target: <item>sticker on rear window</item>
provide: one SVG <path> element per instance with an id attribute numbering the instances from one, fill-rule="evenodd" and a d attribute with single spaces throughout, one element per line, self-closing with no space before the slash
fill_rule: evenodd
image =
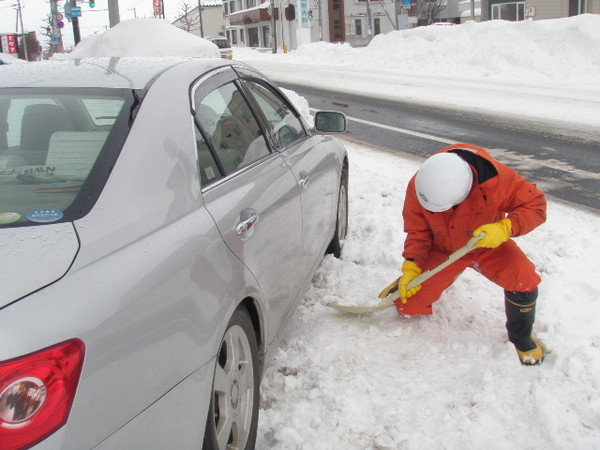
<path id="1" fill-rule="evenodd" d="M 43 222 L 41 223 L 49 222 L 53 222 L 59 220 L 63 217 L 63 212 L 59 210 L 53 209 L 39 209 L 29 213 L 27 216 L 28 219 L 33 222 Z"/>
<path id="2" fill-rule="evenodd" d="M 19 213 L 11 212 L 6 212 L 4 213 L 0 213 L 0 224 L 8 224 L 16 222 L 21 219 L 21 215 Z"/>

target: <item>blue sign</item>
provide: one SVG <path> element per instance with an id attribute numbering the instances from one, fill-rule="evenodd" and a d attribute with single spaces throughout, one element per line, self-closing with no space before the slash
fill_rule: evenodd
<path id="1" fill-rule="evenodd" d="M 71 17 L 81 17 L 82 15 L 80 6 L 71 6 Z"/>
<path id="2" fill-rule="evenodd" d="M 402 0 L 403 5 L 409 5 L 411 4 L 411 0 Z"/>

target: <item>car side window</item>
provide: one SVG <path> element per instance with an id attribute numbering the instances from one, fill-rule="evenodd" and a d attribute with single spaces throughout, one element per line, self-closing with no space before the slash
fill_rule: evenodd
<path id="1" fill-rule="evenodd" d="M 256 100 L 264 114 L 270 126 L 275 140 L 278 147 L 282 148 L 287 146 L 296 141 L 305 137 L 306 133 L 299 118 L 294 113 L 292 108 L 281 98 L 274 92 L 265 86 L 261 84 L 250 81 L 246 81 L 246 85 Z"/>
<path id="2" fill-rule="evenodd" d="M 196 107 L 196 116 L 205 134 L 212 145 L 225 175 L 229 174 L 254 162 L 270 154 L 265 138 L 248 104 L 235 84 L 231 82 L 214 90 L 204 97 Z M 201 171 L 207 169 L 201 166 Z"/>
<path id="3" fill-rule="evenodd" d="M 196 142 L 197 154 L 202 187 L 206 187 L 223 176 L 213 155 L 199 129 L 195 126 Z"/>

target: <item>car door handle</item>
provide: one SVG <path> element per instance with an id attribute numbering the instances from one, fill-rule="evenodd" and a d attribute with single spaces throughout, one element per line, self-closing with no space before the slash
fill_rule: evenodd
<path id="1" fill-rule="evenodd" d="M 239 236 L 250 237 L 253 233 L 254 227 L 258 222 L 259 217 L 257 212 L 253 210 L 244 210 L 241 215 L 241 220 L 236 226 L 236 231 Z"/>
<path id="2" fill-rule="evenodd" d="M 301 172 L 300 174 L 300 178 L 298 182 L 298 184 L 302 191 L 306 191 L 310 182 L 310 176 L 305 172 Z"/>

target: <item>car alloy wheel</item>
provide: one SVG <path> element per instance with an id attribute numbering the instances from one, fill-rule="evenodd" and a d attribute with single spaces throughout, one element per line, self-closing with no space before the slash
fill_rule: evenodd
<path id="1" fill-rule="evenodd" d="M 218 352 L 213 384 L 213 390 L 205 434 L 203 450 L 253 449 L 255 444 L 258 420 L 259 392 L 259 380 L 257 360 L 257 344 L 255 334 L 250 317 L 244 308 L 239 308 L 233 315 L 223 338 Z"/>

